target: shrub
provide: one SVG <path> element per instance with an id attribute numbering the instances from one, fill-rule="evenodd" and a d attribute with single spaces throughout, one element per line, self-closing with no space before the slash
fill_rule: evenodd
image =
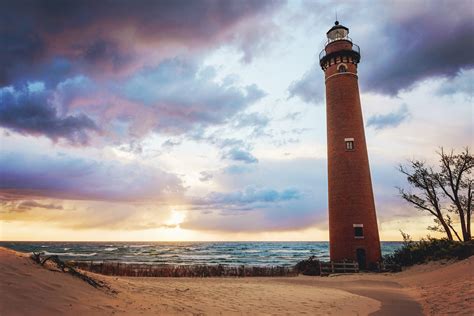
<path id="1" fill-rule="evenodd" d="M 295 269 L 297 273 L 301 273 L 304 275 L 320 275 L 320 264 L 319 260 L 317 260 L 315 256 L 312 256 L 308 259 L 307 259 L 300 261 L 295 265 Z"/>
<path id="2" fill-rule="evenodd" d="M 402 266 L 410 266 L 416 264 L 445 259 L 456 259 L 461 260 L 469 257 L 474 254 L 474 241 L 462 242 L 454 241 L 446 239 L 436 239 L 429 236 L 418 241 L 412 241 L 408 234 L 403 234 L 404 238 L 404 243 L 402 247 L 394 252 L 393 254 L 384 256 L 383 261 L 387 264 L 394 264 Z"/>

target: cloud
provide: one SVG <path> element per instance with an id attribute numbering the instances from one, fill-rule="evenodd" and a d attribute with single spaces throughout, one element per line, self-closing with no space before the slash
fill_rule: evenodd
<path id="1" fill-rule="evenodd" d="M 429 78 L 438 77 L 455 77 L 461 69 L 472 69 L 474 65 L 474 57 L 471 53 L 474 49 L 474 41 L 467 39 L 465 35 L 474 33 L 474 22 L 472 18 L 472 0 L 462 1 L 454 2 L 436 1 L 429 4 L 420 2 L 415 5 L 404 2 L 394 2 L 387 19 L 384 24 L 373 29 L 379 34 L 372 34 L 372 39 L 366 38 L 364 44 L 372 43 L 367 46 L 367 60 L 374 60 L 364 73 L 362 84 L 370 90 L 392 95 L 396 95 L 400 90 L 410 88 L 415 84 Z M 382 53 L 378 47 L 385 47 Z"/>
<path id="2" fill-rule="evenodd" d="M 243 0 L 236 3 L 225 1 L 199 0 L 190 2 L 185 0 L 144 2 L 106 0 L 102 1 L 52 1 L 43 0 L 30 2 L 7 0 L 0 3 L 0 19 L 3 32 L 0 38 L 0 69 L 0 85 L 8 84 L 34 74 L 45 64 L 50 62 L 53 58 L 63 58 L 71 61 L 70 70 L 76 73 L 85 72 L 99 76 L 109 73 L 119 73 L 126 68 L 135 68 L 144 64 L 144 57 L 167 58 L 181 51 L 214 47 L 224 43 L 230 43 L 240 48 L 244 53 L 246 60 L 250 60 L 257 49 L 262 47 L 267 32 L 271 32 L 274 27 L 269 17 L 283 2 L 270 0 L 260 1 Z"/>
<path id="3" fill-rule="evenodd" d="M 246 173 L 250 173 L 252 170 L 252 168 L 248 166 L 242 165 L 231 165 L 229 166 L 228 166 L 223 169 L 223 173 L 235 175 Z"/>
<path id="4" fill-rule="evenodd" d="M 14 202 L 2 202 L 1 204 L 11 212 L 25 212 L 30 210 L 36 208 L 51 210 L 63 210 L 63 206 L 51 203 L 50 204 L 40 203 L 36 201 L 32 200 L 24 200 L 26 201 Z"/>
<path id="5" fill-rule="evenodd" d="M 453 2 L 438 0 L 428 3 L 424 2 L 412 3 L 402 1 L 373 3 L 369 1 L 361 2 L 346 1 L 340 3 L 338 10 L 345 19 L 341 22 L 350 29 L 352 38 L 361 48 L 361 63 L 359 69 L 359 78 L 362 91 L 369 91 L 394 96 L 402 90 L 410 89 L 419 83 L 427 79 L 441 77 L 454 78 L 461 72 L 474 68 L 474 42 L 465 36 L 474 33 L 474 23 L 472 17 L 472 0 L 462 0 Z M 298 96 L 307 103 L 318 103 L 322 101 L 324 94 L 323 74 L 319 65 L 319 59 L 310 68 L 300 79 L 293 82 L 289 88 L 290 97 Z M 312 2 L 303 5 L 304 12 L 316 12 L 314 29 L 321 29 L 321 37 L 330 26 L 321 24 L 321 17 L 329 13 L 326 5 Z"/>
<path id="6" fill-rule="evenodd" d="M 249 186 L 242 191 L 224 193 L 220 192 L 213 192 L 202 198 L 195 199 L 193 204 L 200 207 L 205 206 L 205 208 L 231 208 L 236 207 L 240 210 L 245 209 L 249 210 L 254 208 L 248 208 L 251 204 L 260 203 L 266 204 L 267 203 L 274 203 L 300 199 L 303 193 L 294 188 L 288 188 L 278 191 L 274 189 L 261 187 Z"/>
<path id="7" fill-rule="evenodd" d="M 324 101 L 324 80 L 323 82 L 324 75 L 319 66 L 319 61 L 317 64 L 313 65 L 311 69 L 304 74 L 301 79 L 292 82 L 288 89 L 289 93 L 289 98 L 300 97 L 304 102 L 309 103 L 316 105 L 322 105 L 322 101 Z"/>
<path id="8" fill-rule="evenodd" d="M 243 162 L 248 164 L 253 163 L 257 163 L 258 159 L 249 152 L 243 149 L 241 149 L 234 147 L 226 153 L 224 154 L 223 158 L 230 159 L 230 160 Z"/>
<path id="9" fill-rule="evenodd" d="M 90 132 L 99 132 L 99 128 L 93 120 L 85 114 L 81 113 L 74 115 L 60 115 L 52 103 L 51 97 L 50 93 L 41 89 L 41 85 L 37 85 L 38 88 L 31 88 L 24 87 L 17 90 L 11 87 L 4 88 L 0 89 L 0 126 L 22 134 L 33 135 L 44 135 L 55 141 L 62 138 L 73 144 L 87 144 Z"/>
<path id="10" fill-rule="evenodd" d="M 326 164 L 324 160 L 308 159 L 290 159 L 286 160 L 262 160 L 259 164 L 245 165 L 238 165 L 250 170 L 229 172 L 230 167 L 214 174 L 213 183 L 221 188 L 219 191 L 212 192 L 204 196 L 191 199 L 189 212 L 184 223 L 179 226 L 183 228 L 224 232 L 252 232 L 301 230 L 309 227 L 313 227 L 325 221 L 327 216 L 327 193 Z M 234 174 L 238 172 L 238 177 Z"/>
<path id="11" fill-rule="evenodd" d="M 406 104 L 402 104 L 397 111 L 392 112 L 385 114 L 375 114 L 368 118 L 367 123 L 367 127 L 373 127 L 377 130 L 385 129 L 386 128 L 395 127 L 399 126 L 402 122 L 406 120 L 410 117 L 410 113 Z"/>
<path id="12" fill-rule="evenodd" d="M 436 93 L 441 96 L 446 95 L 452 95 L 458 93 L 462 93 L 466 95 L 466 97 L 471 98 L 474 90 L 474 69 L 469 70 L 464 70 L 459 73 L 456 77 L 452 78 L 446 78 L 437 90 Z"/>
<path id="13" fill-rule="evenodd" d="M 244 113 L 240 114 L 235 118 L 233 126 L 236 128 L 252 128 L 255 130 L 260 130 L 267 126 L 270 121 L 270 119 L 265 115 L 261 113 L 257 112 L 253 112 L 251 113 Z"/>
<path id="14" fill-rule="evenodd" d="M 213 178 L 213 174 L 210 172 L 206 171 L 202 171 L 201 173 L 200 171 L 200 175 L 199 180 L 203 182 L 205 182 L 211 180 Z"/>
<path id="15" fill-rule="evenodd" d="M 146 69 L 121 82 L 116 84 L 116 92 L 121 93 L 123 98 L 147 107 L 143 109 L 152 112 L 157 119 L 153 122 L 153 129 L 160 132 L 175 134 L 184 133 L 197 126 L 205 127 L 211 124 L 217 124 L 223 122 L 251 104 L 261 99 L 266 94 L 255 85 L 249 85 L 244 87 L 215 83 L 212 71 L 202 71 L 196 63 L 189 60 L 177 59 L 170 59 L 163 62 L 156 67 Z"/>
<path id="16" fill-rule="evenodd" d="M 24 87 L 12 87 L 0 88 L 1 119 L 0 124 L 14 131 L 26 134 L 44 135 L 54 140 L 64 138 L 72 143 L 81 144 L 88 143 L 91 132 L 98 132 L 99 128 L 90 117 L 95 117 L 102 128 L 100 135 L 122 142 L 135 142 L 151 132 L 178 135 L 189 133 L 195 129 L 203 129 L 211 125 L 221 124 L 263 97 L 266 94 L 255 85 L 239 86 L 227 83 L 218 83 L 213 76 L 212 66 L 202 70 L 197 61 L 176 58 L 164 61 L 157 66 L 144 69 L 126 78 L 110 81 L 105 84 L 84 76 L 71 77 L 59 82 L 54 86 L 48 85 L 41 81 L 36 82 L 44 88 L 33 92 Z M 66 115 L 74 110 L 78 114 Z"/>
<path id="17" fill-rule="evenodd" d="M 243 113 L 236 115 L 232 122 L 232 126 L 234 129 L 251 130 L 251 132 L 248 137 L 249 138 L 269 137 L 273 136 L 264 130 L 269 124 L 271 120 L 267 115 L 262 113 L 256 112 L 252 112 L 250 113 Z"/>
<path id="18" fill-rule="evenodd" d="M 209 50 L 228 44 L 239 48 L 248 62 L 268 38 L 263 34 L 274 32 L 275 28 L 271 20 L 273 14 L 284 2 L 277 0 L 250 1 L 244 0 L 237 3 L 210 0 L 184 1 L 155 1 L 151 3 L 106 0 L 101 2 L 52 1 L 21 2 L 8 0 L 0 2 L 0 25 L 3 31 L 0 36 L 0 88 L 12 87 L 18 92 L 30 82 L 41 82 L 45 89 L 34 98 L 45 106 L 34 107 L 23 97 L 21 109 L 4 103 L 3 126 L 23 134 L 44 135 L 54 140 L 63 138 L 74 144 L 87 144 L 92 132 L 99 130 L 94 120 L 104 129 L 100 135 L 119 143 L 127 143 L 153 132 L 177 135 L 223 122 L 263 97 L 264 93 L 255 84 L 241 87 L 230 81 L 218 83 L 214 80 L 215 69 L 200 70 L 199 62 Z M 38 109 L 37 118 L 26 117 Z M 12 111 L 28 113 L 6 113 Z"/>
<path id="19" fill-rule="evenodd" d="M 180 179 L 176 175 L 154 168 L 141 165 L 137 163 L 123 163 L 116 161 L 101 161 L 71 156 L 66 154 L 53 156 L 34 153 L 23 154 L 16 152 L 4 152 L 0 157 L 0 192 L 8 196 L 10 200 L 15 196 L 19 199 L 29 196 L 75 200 L 120 201 L 126 202 L 157 201 L 164 203 L 171 199 L 178 198 L 185 192 Z"/>

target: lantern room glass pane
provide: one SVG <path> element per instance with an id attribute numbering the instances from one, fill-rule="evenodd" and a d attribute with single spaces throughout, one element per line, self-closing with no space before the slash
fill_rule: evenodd
<path id="1" fill-rule="evenodd" d="M 328 33 L 328 38 L 331 40 L 343 39 L 347 37 L 348 36 L 348 32 L 346 29 L 342 28 L 337 28 L 339 29 L 332 30 L 332 31 Z"/>

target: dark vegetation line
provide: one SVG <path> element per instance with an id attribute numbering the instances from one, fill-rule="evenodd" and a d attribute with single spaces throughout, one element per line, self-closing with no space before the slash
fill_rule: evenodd
<path id="1" fill-rule="evenodd" d="M 474 255 L 474 240 L 463 242 L 456 241 L 445 238 L 441 239 L 436 239 L 429 236 L 418 241 L 413 241 L 409 235 L 402 232 L 404 240 L 403 246 L 392 254 L 384 256 L 384 263 L 402 266 L 411 266 L 417 264 L 425 263 L 430 261 L 447 260 L 462 260 Z"/>

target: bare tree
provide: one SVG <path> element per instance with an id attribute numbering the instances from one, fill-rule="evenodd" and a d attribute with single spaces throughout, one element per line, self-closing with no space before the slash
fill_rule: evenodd
<path id="1" fill-rule="evenodd" d="M 454 151 L 447 153 L 442 148 L 437 153 L 440 158 L 440 166 L 438 172 L 421 160 L 410 160 L 408 166 L 399 165 L 399 171 L 407 176 L 407 181 L 414 190 L 408 192 L 402 188 L 399 188 L 400 196 L 410 203 L 417 209 L 421 211 L 430 213 L 434 218 L 435 226 L 429 226 L 428 229 L 435 231 L 445 232 L 448 239 L 453 241 L 453 233 L 459 241 L 468 241 L 472 239 L 471 230 L 471 223 L 473 192 L 473 186 L 472 169 L 474 169 L 474 158 L 467 147 L 459 154 L 455 154 Z M 455 226 L 461 229 L 459 234 Z"/>

